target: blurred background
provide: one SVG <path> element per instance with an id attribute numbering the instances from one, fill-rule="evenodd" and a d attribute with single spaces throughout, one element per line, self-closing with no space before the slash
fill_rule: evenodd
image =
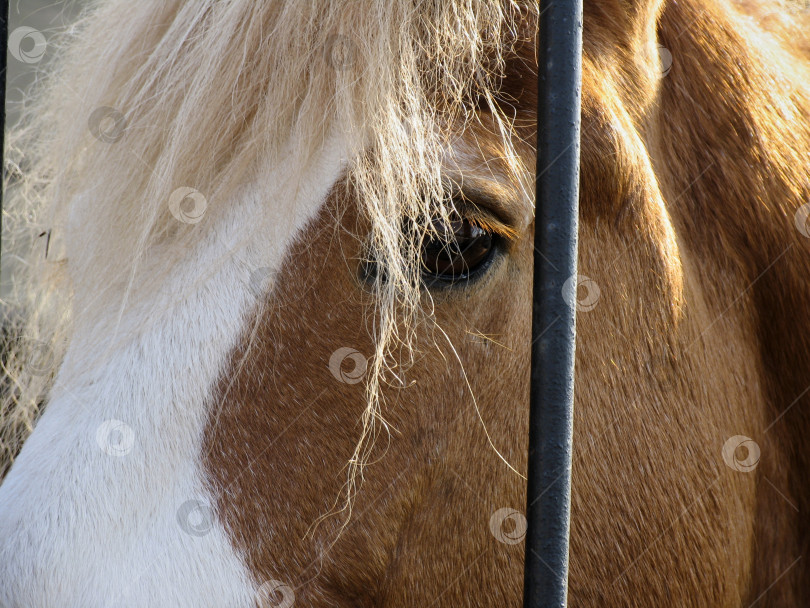
<path id="1" fill-rule="evenodd" d="M 48 38 L 56 31 L 62 29 L 78 15 L 83 7 L 89 4 L 89 0 L 11 0 L 9 10 L 9 45 L 6 50 L 7 56 L 6 130 L 12 129 L 19 121 L 26 93 L 35 82 L 39 72 L 53 57 L 54 49 L 48 47 Z M 14 249 L 30 246 L 30 241 L 22 240 L 16 234 L 15 238 L 3 238 L 0 254 L 0 306 L 6 304 L 14 271 L 18 264 Z M 19 41 L 19 51 L 13 52 L 12 48 L 15 30 Z M 4 220 L 4 237 L 12 237 L 6 231 L 8 227 Z"/>
<path id="2" fill-rule="evenodd" d="M 69 24 L 85 5 L 89 4 L 88 0 L 10 0 L 9 34 L 21 27 L 29 27 L 41 33 L 46 41 L 43 54 L 39 57 L 39 49 L 35 50 L 36 41 L 32 36 L 22 40 L 21 51 L 29 53 L 28 60 L 18 60 L 7 48 L 7 63 L 8 67 L 6 108 L 7 114 L 7 128 L 12 127 L 18 118 L 20 106 L 24 93 L 36 79 L 37 71 L 49 57 L 47 42 L 50 33 Z"/>

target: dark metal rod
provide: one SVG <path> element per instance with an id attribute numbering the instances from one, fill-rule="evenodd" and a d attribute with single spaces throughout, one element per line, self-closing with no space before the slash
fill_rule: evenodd
<path id="1" fill-rule="evenodd" d="M 538 57 L 537 167 L 529 436 L 526 552 L 524 578 L 524 608 L 563 608 L 567 602 L 568 555 L 570 521 L 571 457 L 573 427 L 573 408 L 576 305 L 582 38 L 582 0 L 549 0 L 541 3 Z"/>

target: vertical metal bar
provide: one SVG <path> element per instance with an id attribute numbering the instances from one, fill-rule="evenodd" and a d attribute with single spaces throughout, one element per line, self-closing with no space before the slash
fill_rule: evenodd
<path id="1" fill-rule="evenodd" d="M 541 3 L 538 57 L 537 165 L 529 439 L 527 502 L 527 528 L 524 582 L 524 604 L 525 608 L 564 607 L 567 602 L 568 550 L 570 523 L 571 452 L 572 443 L 576 302 L 582 35 L 582 0 L 549 0 Z"/>

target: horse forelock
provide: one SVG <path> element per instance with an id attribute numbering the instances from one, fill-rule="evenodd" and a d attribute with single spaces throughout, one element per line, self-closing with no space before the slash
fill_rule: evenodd
<path id="1" fill-rule="evenodd" d="M 315 3 L 230 1 L 226 2 L 102 3 L 51 45 L 64 50 L 64 57 L 47 68 L 43 86 L 26 111 L 25 127 L 12 134 L 11 156 L 26 170 L 8 205 L 20 231 L 32 226 L 63 246 L 46 261 L 39 248 L 30 253 L 27 272 L 18 279 L 16 299 L 24 317 L 31 317 L 25 332 L 38 343 L 51 343 L 60 354 L 69 333 L 65 310 L 91 318 L 110 305 L 124 309 L 134 286 L 152 290 L 228 207 L 242 183 L 259 179 L 268 166 L 293 157 L 285 187 L 292 189 L 306 180 L 312 157 L 336 134 L 350 143 L 346 179 L 355 187 L 363 213 L 371 219 L 372 248 L 389 267 L 390 282 L 380 300 L 391 318 L 394 299 L 415 304 L 414 272 L 403 271 L 400 217 L 426 218 L 426 201 L 442 197 L 441 163 L 445 142 L 439 126 L 468 120 L 470 100 L 493 94 L 503 51 L 514 43 L 519 23 L 534 11 L 509 2 L 446 3 L 437 8 L 423 4 L 334 1 Z M 28 378 L 23 366 L 17 370 L 26 410 L 33 410 L 45 387 L 39 380 Z M 393 337 L 390 323 L 380 325 L 381 354 Z M 71 308 L 66 293 L 93 296 Z"/>

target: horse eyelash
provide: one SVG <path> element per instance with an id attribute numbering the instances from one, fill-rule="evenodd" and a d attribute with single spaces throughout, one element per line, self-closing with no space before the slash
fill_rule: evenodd
<path id="1" fill-rule="evenodd" d="M 488 209 L 484 206 L 479 206 L 466 197 L 462 196 L 453 198 L 453 207 L 462 219 L 465 219 L 474 225 L 494 235 L 499 236 L 509 241 L 513 241 L 517 239 L 518 231 L 513 227 L 502 220 L 493 212 Z"/>
<path id="2" fill-rule="evenodd" d="M 515 229 L 491 217 L 486 212 L 480 211 L 477 213 L 471 213 L 462 216 L 474 225 L 490 233 L 501 237 L 510 241 L 516 240 L 518 232 Z"/>

